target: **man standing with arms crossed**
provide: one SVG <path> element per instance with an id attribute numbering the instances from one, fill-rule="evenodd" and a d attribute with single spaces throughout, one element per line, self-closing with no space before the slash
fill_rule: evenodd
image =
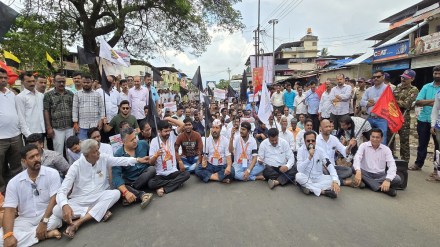
<path id="1" fill-rule="evenodd" d="M 337 86 L 332 88 L 330 94 L 330 100 L 333 105 L 331 112 L 330 117 L 334 124 L 337 131 L 339 128 L 339 124 L 340 118 L 344 116 L 349 114 L 349 109 L 352 90 L 351 86 L 345 84 L 344 74 L 339 74 L 336 76 L 337 82 Z"/>

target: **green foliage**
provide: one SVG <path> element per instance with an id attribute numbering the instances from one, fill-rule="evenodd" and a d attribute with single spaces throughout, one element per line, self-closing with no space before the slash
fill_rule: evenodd
<path id="1" fill-rule="evenodd" d="M 59 61 L 61 44 L 60 40 L 59 23 L 44 16 L 36 14 L 26 15 L 23 13 L 17 18 L 15 23 L 6 35 L 4 40 L 1 45 L 3 50 L 6 50 L 11 52 L 21 60 L 20 69 L 38 71 L 45 75 L 51 74 L 47 67 L 46 52 L 57 61 Z M 70 42 L 64 41 L 64 45 L 68 45 Z"/>
<path id="2" fill-rule="evenodd" d="M 222 89 L 223 89 L 223 90 L 228 88 L 229 84 L 229 80 L 221 79 L 217 85 L 216 86 L 217 88 Z"/>
<path id="3" fill-rule="evenodd" d="M 46 0 L 23 0 L 26 10 L 30 13 L 58 13 L 50 16 L 57 16 L 61 12 L 63 21 L 69 23 L 65 28 L 65 32 L 71 36 L 71 40 L 80 40 L 84 44 L 78 43 L 88 50 L 98 52 L 97 37 L 103 36 L 112 47 L 117 44 L 121 48 L 127 49 L 133 56 L 143 59 L 151 58 L 168 51 L 187 51 L 195 55 L 199 55 L 206 50 L 206 46 L 211 42 L 208 30 L 225 30 L 232 32 L 243 28 L 240 12 L 234 9 L 233 5 L 242 0 L 114 0 L 110 1 L 98 0 L 91 1 L 81 0 L 68 0 L 64 1 Z"/>
<path id="4" fill-rule="evenodd" d="M 328 56 L 329 55 L 328 50 L 328 48 L 322 48 L 321 53 L 320 51 L 320 56 L 323 57 Z"/>

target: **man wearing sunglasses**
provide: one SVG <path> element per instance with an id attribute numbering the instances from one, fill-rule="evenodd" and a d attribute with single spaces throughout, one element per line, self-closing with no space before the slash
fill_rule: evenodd
<path id="1" fill-rule="evenodd" d="M 40 153 L 37 146 L 33 144 L 28 144 L 20 150 L 21 161 L 27 168 L 12 179 L 7 186 L 5 201 L 3 206 L 5 210 L 4 215 L 2 229 L 3 238 L 0 238 L 0 246 L 31 246 L 42 240 L 49 238 L 61 238 L 61 233 L 56 229 L 61 227 L 62 220 L 52 215 L 52 210 L 56 203 L 56 194 L 61 184 L 59 174 L 56 170 L 42 165 Z M 19 217 L 15 218 L 17 212 L 17 208 Z"/>
<path id="2" fill-rule="evenodd" d="M 104 130 L 105 132 L 109 132 L 113 129 L 114 129 L 116 134 L 120 134 L 120 129 L 119 127 L 121 122 L 123 121 L 127 122 L 130 126 L 131 128 L 135 129 L 138 134 L 140 132 L 138 123 L 136 119 L 133 115 L 130 114 L 131 110 L 130 105 L 128 100 L 122 100 L 119 106 L 119 113 L 108 122 L 108 120 L 105 116 L 104 120 Z"/>
<path id="3" fill-rule="evenodd" d="M 340 190 L 340 182 L 337 173 L 333 164 L 331 163 L 327 154 L 324 150 L 316 146 L 316 140 L 317 134 L 313 131 L 306 131 L 304 135 L 305 144 L 299 149 L 297 154 L 298 160 L 297 166 L 298 172 L 296 175 L 296 182 L 301 188 L 304 194 L 310 194 L 310 191 L 317 196 L 323 195 L 332 198 L 336 198 Z M 330 175 L 324 175 L 324 169 L 328 170 Z"/>
<path id="4" fill-rule="evenodd" d="M 371 112 L 371 111 L 378 100 L 387 86 L 384 82 L 384 72 L 381 70 L 377 70 L 373 75 L 374 85 L 366 90 L 362 97 L 360 104 L 361 107 L 367 107 L 368 118 L 368 122 L 370 123 L 373 128 L 377 128 L 381 129 L 384 137 L 382 139 L 382 144 L 387 144 L 387 140 L 386 135 L 387 137 L 388 124 L 386 119 L 382 118 Z"/>

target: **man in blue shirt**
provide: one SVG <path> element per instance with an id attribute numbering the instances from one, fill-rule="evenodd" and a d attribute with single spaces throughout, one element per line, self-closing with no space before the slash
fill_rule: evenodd
<path id="1" fill-rule="evenodd" d="M 289 109 L 289 113 L 292 114 L 294 113 L 294 100 L 296 95 L 294 91 L 293 92 L 292 87 L 290 83 L 286 83 L 286 90 L 284 93 L 284 105 L 288 107 Z"/>
<path id="2" fill-rule="evenodd" d="M 318 111 L 320 100 L 319 96 L 316 92 L 316 82 L 312 81 L 310 84 L 310 88 L 306 93 L 305 97 L 306 95 L 305 101 L 307 108 L 307 112 L 309 117 L 313 122 L 313 130 L 318 133 L 319 131 L 319 126 L 320 124 L 318 116 Z"/>
<path id="3" fill-rule="evenodd" d="M 374 85 L 366 90 L 362 97 L 360 104 L 361 107 L 367 107 L 367 113 L 369 114 L 368 121 L 371 125 L 371 127 L 381 129 L 383 134 L 382 144 L 387 145 L 387 138 L 388 124 L 386 119 L 382 118 L 371 112 L 371 111 L 378 100 L 387 86 L 384 82 L 384 73 L 381 69 L 373 73 Z"/>
<path id="4" fill-rule="evenodd" d="M 133 166 L 118 166 L 112 167 L 112 181 L 114 188 L 121 191 L 123 199 L 123 205 L 128 205 L 136 201 L 141 201 L 141 208 L 145 208 L 151 201 L 152 197 L 152 193 L 147 193 L 141 190 L 147 188 L 148 181 L 155 176 L 156 172 L 154 166 L 150 166 L 138 163 Z M 149 146 L 146 141 L 142 140 L 138 141 L 134 129 L 130 127 L 121 131 L 121 138 L 123 141 L 123 146 L 117 150 L 114 156 L 117 157 L 133 157 L 135 158 L 148 156 L 149 152 Z"/>
<path id="5" fill-rule="evenodd" d="M 418 144 L 417 153 L 417 157 L 414 164 L 409 167 L 409 170 L 421 170 L 424 164 L 427 154 L 427 149 L 430 137 L 432 137 L 434 141 L 435 146 L 435 150 L 439 150 L 439 146 L 434 134 L 430 133 L 431 125 L 431 120 L 432 106 L 434 105 L 435 97 L 440 88 L 440 66 L 433 67 L 433 75 L 434 81 L 423 86 L 416 98 L 416 106 L 421 106 L 423 107 L 421 111 L 418 116 L 417 122 Z M 434 157 L 435 160 L 435 154 Z"/>

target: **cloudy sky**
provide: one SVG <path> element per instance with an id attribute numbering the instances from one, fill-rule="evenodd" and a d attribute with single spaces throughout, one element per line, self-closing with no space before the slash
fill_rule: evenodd
<path id="1" fill-rule="evenodd" d="M 308 27 L 312 28 L 313 34 L 318 36 L 319 40 L 318 45 L 320 49 L 327 47 L 332 55 L 349 55 L 355 53 L 363 53 L 373 42 L 363 40 L 366 38 L 387 30 L 388 24 L 378 22 L 408 7 L 421 1 L 418 0 L 331 0 L 261 0 L 261 26 L 268 33 L 261 36 L 261 46 L 265 52 L 272 52 L 272 26 L 266 23 L 271 19 L 279 19 L 279 23 L 275 27 L 275 48 L 283 43 L 298 40 L 305 35 Z M 201 57 L 194 57 L 187 53 L 176 54 L 171 51 L 166 54 L 164 58 L 156 59 L 152 62 L 157 66 L 174 66 L 187 74 L 191 77 L 200 64 L 203 81 L 217 81 L 221 79 L 228 79 L 227 67 L 232 70 L 231 75 L 241 74 L 244 68 L 244 64 L 248 56 L 254 54 L 253 39 L 253 31 L 257 25 L 257 0 L 244 0 L 235 6 L 242 14 L 244 23 L 246 27 L 243 31 L 232 34 L 224 33 L 213 33 L 212 43 Z"/>

